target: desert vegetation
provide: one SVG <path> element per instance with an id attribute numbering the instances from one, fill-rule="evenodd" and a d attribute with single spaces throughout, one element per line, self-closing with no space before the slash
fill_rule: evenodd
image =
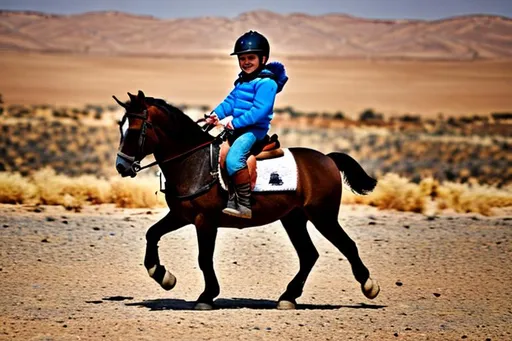
<path id="1" fill-rule="evenodd" d="M 100 178 L 92 175 L 70 176 L 58 174 L 52 168 L 44 168 L 34 172 L 28 176 L 23 176 L 18 173 L 0 172 L 0 203 L 19 204 L 25 204 L 37 206 L 42 205 L 61 205 L 69 210 L 80 211 L 84 205 L 99 204 L 114 204 L 118 207 L 154 207 L 163 206 L 165 202 L 163 196 L 155 192 L 155 178 L 142 176 L 135 181 L 118 178 Z"/>
<path id="2" fill-rule="evenodd" d="M 313 148 L 326 152 L 337 151 L 347 152 L 358 160 L 371 175 L 379 179 L 379 185 L 373 194 L 363 197 L 345 194 L 343 202 L 372 205 L 384 209 L 393 209 L 426 213 L 433 206 L 435 210 L 452 209 L 459 212 L 476 212 L 488 215 L 492 213 L 492 208 L 512 206 L 512 172 L 510 150 L 510 113 L 492 113 L 487 116 L 466 116 L 431 119 L 423 119 L 418 115 L 406 115 L 388 118 L 372 109 L 366 109 L 355 119 L 348 118 L 340 111 L 332 113 L 302 112 L 290 107 L 276 109 L 272 131 L 279 134 L 282 145 L 286 147 L 301 146 Z M 114 166 L 119 139 L 118 121 L 123 112 L 116 106 L 89 105 L 79 108 L 10 105 L 4 108 L 0 125 L 0 203 L 56 204 L 78 210 L 85 204 L 112 203 L 122 207 L 149 207 L 161 205 L 163 197 L 154 194 L 158 191 L 158 180 L 150 170 L 142 182 L 117 177 Z M 177 105 L 194 118 L 212 110 L 206 105 L 196 107 Z"/>

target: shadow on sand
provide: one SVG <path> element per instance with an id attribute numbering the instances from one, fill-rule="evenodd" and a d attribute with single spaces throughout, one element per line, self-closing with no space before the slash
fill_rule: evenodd
<path id="1" fill-rule="evenodd" d="M 260 299 L 236 298 L 231 298 L 229 299 L 218 299 L 214 301 L 214 305 L 215 309 L 240 309 L 244 308 L 249 309 L 276 309 L 277 303 L 276 301 Z M 194 310 L 195 302 L 178 299 L 156 299 L 152 300 L 145 300 L 141 302 L 126 303 L 125 306 L 138 306 L 147 308 L 152 311 L 165 310 Z M 346 305 L 297 304 L 296 310 L 333 310 L 345 308 L 358 309 L 381 309 L 387 307 L 383 305 L 370 305 L 363 303 L 358 304 Z"/>

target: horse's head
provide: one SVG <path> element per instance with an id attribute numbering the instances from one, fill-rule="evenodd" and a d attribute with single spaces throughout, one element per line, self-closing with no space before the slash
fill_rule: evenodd
<path id="1" fill-rule="evenodd" d="M 157 161 L 169 161 L 184 152 L 212 139 L 210 135 L 201 130 L 199 126 L 195 123 L 179 109 L 169 105 L 162 100 L 144 96 L 143 92 L 139 90 L 137 95 L 128 94 L 130 98 L 130 102 L 126 104 L 113 97 L 126 111 L 120 123 L 120 131 L 121 135 L 120 144 L 117 155 L 116 166 L 117 171 L 124 177 L 129 176 L 134 177 L 140 169 L 140 161 L 149 154 L 154 154 Z"/>
<path id="2" fill-rule="evenodd" d="M 128 176 L 134 177 L 140 166 L 140 161 L 146 156 L 154 152 L 158 139 L 153 123 L 158 112 L 146 103 L 146 99 L 143 92 L 139 91 L 137 96 L 128 93 L 131 101 L 127 104 L 123 103 L 114 96 L 114 98 L 126 111 L 120 123 L 120 132 L 121 136 L 119 149 L 117 154 L 116 169 L 123 177 Z"/>

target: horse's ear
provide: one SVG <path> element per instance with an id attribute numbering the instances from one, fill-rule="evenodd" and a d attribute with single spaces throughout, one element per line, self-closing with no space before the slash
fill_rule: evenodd
<path id="1" fill-rule="evenodd" d="M 147 107 L 147 106 L 144 93 L 140 90 L 139 89 L 137 97 L 138 101 L 143 107 Z"/>
<path id="2" fill-rule="evenodd" d="M 138 97 L 134 95 L 129 92 L 127 92 L 127 93 L 129 97 L 131 102 L 134 103 L 136 102 L 137 98 Z"/>
<path id="3" fill-rule="evenodd" d="M 115 101 L 121 106 L 126 109 L 128 108 L 128 105 L 122 102 L 114 95 L 112 96 Z"/>

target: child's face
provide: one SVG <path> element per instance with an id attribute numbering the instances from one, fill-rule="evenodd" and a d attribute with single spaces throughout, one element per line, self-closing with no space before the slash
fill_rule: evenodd
<path id="1" fill-rule="evenodd" d="M 238 55 L 239 65 L 241 70 L 248 74 L 250 74 L 256 70 L 257 70 L 260 65 L 259 55 L 252 53 L 246 53 L 248 54 L 244 54 Z M 263 62 L 265 61 L 264 59 Z"/>

